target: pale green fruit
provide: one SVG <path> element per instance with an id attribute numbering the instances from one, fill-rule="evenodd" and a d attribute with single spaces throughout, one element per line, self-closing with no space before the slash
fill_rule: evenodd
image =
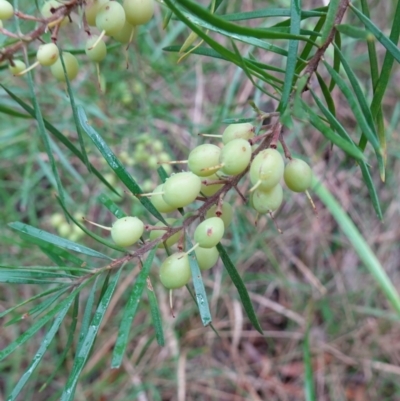
<path id="1" fill-rule="evenodd" d="M 127 216 L 117 220 L 113 225 L 111 231 L 111 236 L 116 245 L 123 247 L 128 247 L 132 245 L 138 241 L 142 235 L 144 230 L 144 225 L 142 221 L 136 217 Z"/>
<path id="2" fill-rule="evenodd" d="M 14 9 L 12 5 L 8 1 L 2 0 L 0 2 L 0 20 L 6 20 L 12 18 L 12 17 L 14 14 Z"/>
<path id="3" fill-rule="evenodd" d="M 86 41 L 85 52 L 86 54 L 90 60 L 98 63 L 100 62 L 106 57 L 107 53 L 107 48 L 105 42 L 101 39 L 94 48 L 93 46 L 97 41 L 99 37 L 98 35 L 93 35 Z"/>
<path id="4" fill-rule="evenodd" d="M 194 240 L 200 247 L 205 248 L 211 248 L 217 245 L 220 241 L 224 233 L 224 223 L 221 218 L 216 217 L 212 217 L 205 220 L 199 224 L 195 230 L 194 235 Z"/>
<path id="5" fill-rule="evenodd" d="M 57 228 L 58 234 L 62 237 L 66 238 L 67 237 L 71 234 L 72 230 L 71 226 L 65 221 L 64 222 L 60 224 Z"/>
<path id="6" fill-rule="evenodd" d="M 219 167 L 212 168 L 219 165 L 219 161 L 221 150 L 218 146 L 211 144 L 204 144 L 199 146 L 198 146 L 191 151 L 188 158 L 188 168 L 195 174 L 202 177 L 210 176 L 218 171 Z"/>
<path id="7" fill-rule="evenodd" d="M 64 62 L 67 75 L 69 80 L 73 80 L 78 75 L 79 69 L 79 64 L 75 56 L 68 52 L 63 52 L 62 55 Z M 61 62 L 60 58 L 50 67 L 52 75 L 58 80 L 62 82 L 66 81 L 63 68 Z"/>
<path id="8" fill-rule="evenodd" d="M 311 186 L 312 178 L 312 171 L 310 167 L 307 163 L 300 159 L 292 159 L 286 166 L 284 172 L 284 180 L 288 188 L 294 192 L 303 192 L 307 190 Z"/>
<path id="9" fill-rule="evenodd" d="M 151 198 L 151 202 L 160 213 L 169 213 L 174 211 L 178 208 L 173 206 L 172 206 L 165 202 L 163 195 L 159 194 L 160 195 L 152 195 Z M 155 188 L 154 193 L 157 193 L 164 192 L 164 184 L 161 184 Z"/>
<path id="10" fill-rule="evenodd" d="M 98 11 L 96 17 L 96 24 L 97 28 L 101 31 L 105 31 L 106 34 L 112 36 L 117 34 L 123 27 L 125 23 L 125 13 L 123 8 L 120 4 L 115 1 L 109 1 L 101 6 Z"/>
<path id="11" fill-rule="evenodd" d="M 26 68 L 26 66 L 24 62 L 20 60 L 13 60 L 14 65 L 9 64 L 9 68 L 10 72 L 14 75 L 16 75 L 25 70 Z"/>
<path id="12" fill-rule="evenodd" d="M 128 44 L 130 40 L 134 39 L 136 37 L 137 33 L 137 29 L 127 21 L 125 21 L 124 25 L 120 31 L 113 35 L 113 38 L 119 42 L 123 44 Z"/>
<path id="13" fill-rule="evenodd" d="M 188 256 L 184 252 L 180 252 L 171 255 L 165 259 L 161 266 L 160 271 L 160 280 L 163 285 L 168 289 L 175 289 L 180 288 L 186 285 L 189 281 L 191 277 L 191 273 Z"/>
<path id="14" fill-rule="evenodd" d="M 41 9 L 41 13 L 44 18 L 49 18 L 54 14 L 52 11 L 56 10 L 60 7 L 63 6 L 63 3 L 59 1 L 55 0 L 50 0 L 46 2 L 45 2 L 42 7 Z M 66 25 L 69 21 L 68 17 L 64 17 L 60 25 L 61 27 Z"/>
<path id="15" fill-rule="evenodd" d="M 225 229 L 229 226 L 232 220 L 233 216 L 233 209 L 231 205 L 226 202 L 223 202 L 222 206 L 221 215 L 219 216 L 216 214 L 217 210 L 217 205 L 214 205 L 207 211 L 206 216 L 207 219 L 211 217 L 218 217 L 222 219 L 224 223 Z"/>
<path id="16" fill-rule="evenodd" d="M 284 168 L 284 162 L 282 157 L 280 153 L 274 149 L 270 148 L 262 151 L 255 157 L 251 164 L 250 171 L 250 179 L 253 185 L 255 185 L 261 180 L 261 189 L 265 191 L 270 189 L 276 186 L 280 181 L 283 176 Z"/>
<path id="17" fill-rule="evenodd" d="M 101 6 L 109 1 L 110 0 L 89 0 L 85 6 L 85 13 L 86 19 L 89 25 L 92 26 L 96 26 L 96 16 Z"/>
<path id="18" fill-rule="evenodd" d="M 224 184 L 220 184 L 206 185 L 202 183 L 201 188 L 201 193 L 208 197 L 213 195 L 217 192 L 222 188 Z M 220 180 L 219 176 L 215 174 L 209 176 L 202 180 L 213 181 Z"/>
<path id="19" fill-rule="evenodd" d="M 220 169 L 224 174 L 231 175 L 237 175 L 241 173 L 246 169 L 250 162 L 252 153 L 250 144 L 247 140 L 243 139 L 234 139 L 227 143 L 224 147 L 221 152 L 220 158 L 220 162 L 224 166 Z"/>
<path id="20" fill-rule="evenodd" d="M 171 247 L 173 245 L 178 242 L 181 236 L 181 232 L 180 231 L 169 237 L 165 242 L 167 246 L 167 247 Z M 164 235 L 167 232 L 164 230 L 152 230 L 149 237 L 150 241 L 152 241 Z M 173 226 L 176 221 L 176 219 L 172 218 L 165 218 L 166 222 L 171 226 Z M 156 222 L 155 226 L 162 227 L 166 227 L 164 223 L 160 222 Z M 158 248 L 164 248 L 164 246 L 162 242 L 158 245 Z"/>
<path id="21" fill-rule="evenodd" d="M 283 199 L 283 194 L 282 185 L 278 184 L 267 192 L 261 191 L 257 189 L 252 193 L 251 198 L 251 203 L 253 207 L 258 213 L 263 214 L 271 212 L 277 210 L 281 206 Z"/>
<path id="22" fill-rule="evenodd" d="M 124 0 L 123 5 L 126 15 L 126 19 L 133 25 L 142 25 L 146 23 L 153 17 L 154 11 L 154 0 Z"/>
<path id="23" fill-rule="evenodd" d="M 200 270 L 207 270 L 214 266 L 217 262 L 219 257 L 219 253 L 216 247 L 209 248 L 205 248 L 197 247 L 195 250 L 196 259 L 197 259 L 199 266 Z"/>
<path id="24" fill-rule="evenodd" d="M 163 187 L 164 192 L 163 197 L 164 201 L 173 207 L 177 208 L 184 207 L 190 204 L 195 201 L 196 197 L 199 195 L 201 187 L 201 179 L 196 175 L 190 172 L 182 172 L 174 175 L 167 179 Z"/>
<path id="25" fill-rule="evenodd" d="M 227 127 L 224 131 L 222 135 L 222 142 L 225 144 L 235 139 L 239 139 L 239 138 L 243 139 L 248 140 L 254 137 L 254 133 L 255 129 L 253 125 L 249 123 L 239 123 L 237 124 L 232 124 Z"/>
<path id="26" fill-rule="evenodd" d="M 59 50 L 56 44 L 52 43 L 48 43 L 39 46 L 36 56 L 39 63 L 44 66 L 50 66 L 52 65 L 58 60 L 59 56 Z"/>
<path id="27" fill-rule="evenodd" d="M 60 213 L 55 213 L 51 216 L 50 221 L 51 225 L 56 228 L 58 228 L 61 224 L 65 222 L 65 216 Z"/>

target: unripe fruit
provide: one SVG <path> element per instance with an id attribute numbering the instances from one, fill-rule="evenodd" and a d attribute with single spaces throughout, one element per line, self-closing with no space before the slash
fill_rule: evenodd
<path id="1" fill-rule="evenodd" d="M 79 64 L 75 56 L 68 52 L 63 52 L 62 55 L 65 66 L 67 76 L 69 80 L 73 80 L 77 75 L 79 71 Z M 52 75 L 58 80 L 64 83 L 66 80 L 60 58 L 50 67 Z"/>
<path id="2" fill-rule="evenodd" d="M 25 70 L 26 68 L 26 66 L 24 62 L 20 60 L 13 60 L 14 65 L 9 64 L 9 68 L 10 72 L 14 75 L 16 75 Z"/>
<path id="3" fill-rule="evenodd" d="M 180 288 L 186 285 L 189 281 L 191 277 L 191 273 L 188 256 L 184 252 L 180 252 L 171 255 L 165 259 L 161 266 L 160 271 L 160 280 L 163 285 L 168 289 L 175 289 Z"/>
<path id="4" fill-rule="evenodd" d="M 177 208 L 166 203 L 163 197 L 163 195 L 157 193 L 161 193 L 164 192 L 164 184 L 161 184 L 155 188 L 154 193 L 156 193 L 156 195 L 152 195 L 151 198 L 151 202 L 160 213 L 169 213 L 175 211 Z"/>
<path id="5" fill-rule="evenodd" d="M 117 220 L 113 225 L 111 230 L 111 234 L 112 238 L 116 245 L 123 247 L 128 247 L 132 245 L 137 242 L 142 235 L 144 230 L 144 225 L 142 221 L 136 217 L 127 216 Z"/>
<path id="6" fill-rule="evenodd" d="M 213 168 L 213 167 L 218 165 L 221 152 L 221 150 L 218 146 L 211 144 L 205 144 L 198 146 L 191 151 L 188 158 L 188 168 L 195 174 L 201 177 L 209 176 L 213 174 L 218 171 L 219 167 Z"/>
<path id="7" fill-rule="evenodd" d="M 251 202 L 252 206 L 258 213 L 263 214 L 271 212 L 277 210 L 281 206 L 283 199 L 283 194 L 282 185 L 278 184 L 267 192 L 261 191 L 257 189 L 252 193 L 251 198 Z"/>
<path id="8" fill-rule="evenodd" d="M 57 228 L 58 234 L 62 237 L 67 237 L 71 234 L 72 230 L 71 226 L 65 221 L 64 222 L 60 224 Z"/>
<path id="9" fill-rule="evenodd" d="M 232 124 L 227 127 L 224 131 L 222 135 L 222 141 L 225 145 L 226 144 L 232 140 L 241 138 L 242 139 L 248 140 L 254 137 L 254 133 L 255 129 L 253 125 L 249 123 L 239 123 L 237 124 Z"/>
<path id="10" fill-rule="evenodd" d="M 219 253 L 216 247 L 209 248 L 205 248 L 197 247 L 195 251 L 196 258 L 198 262 L 200 270 L 207 270 L 214 266 L 216 264 L 219 257 Z"/>
<path id="11" fill-rule="evenodd" d="M 39 63 L 44 66 L 50 66 L 52 65 L 58 60 L 59 56 L 59 50 L 56 44 L 52 43 L 48 43 L 39 46 L 36 56 Z"/>
<path id="12" fill-rule="evenodd" d="M 120 4 L 115 1 L 109 1 L 100 7 L 96 16 L 96 25 L 99 30 L 104 31 L 108 35 L 112 36 L 116 34 L 121 30 L 124 25 L 125 21 L 125 13 L 123 8 Z"/>
<path id="13" fill-rule="evenodd" d="M 164 195 L 162 195 L 165 202 L 171 206 L 177 208 L 184 207 L 190 204 L 195 201 L 196 197 L 199 195 L 201 187 L 201 179 L 196 175 L 190 172 L 182 172 L 174 175 L 167 179 L 163 186 Z"/>
<path id="14" fill-rule="evenodd" d="M 11 18 L 14 14 L 14 9 L 12 5 L 8 1 L 2 0 L 0 2 L 0 20 L 6 20 Z"/>
<path id="15" fill-rule="evenodd" d="M 224 233 L 224 223 L 221 218 L 215 217 L 210 218 L 205 220 L 196 227 L 194 234 L 194 240 L 200 247 L 205 248 L 211 248 L 217 245 L 220 241 Z"/>
<path id="16" fill-rule="evenodd" d="M 86 42 L 85 51 L 86 54 L 90 60 L 98 63 L 100 62 L 106 57 L 107 53 L 107 48 L 105 43 L 103 40 L 98 41 L 98 39 L 100 37 L 96 35 L 92 35 Z M 93 45 L 97 42 L 97 40 L 98 42 L 94 48 Z"/>
<path id="17" fill-rule="evenodd" d="M 170 247 L 173 245 L 177 242 L 178 242 L 181 235 L 181 231 L 178 231 L 178 232 L 168 238 L 165 242 L 168 247 Z M 150 241 L 152 241 L 164 235 L 167 232 L 164 230 L 152 230 L 149 237 Z M 164 220 L 171 226 L 176 222 L 176 219 L 172 218 L 168 218 Z M 160 221 L 155 224 L 155 226 L 160 227 L 166 227 L 166 225 Z M 163 248 L 164 246 L 162 242 L 158 245 L 158 248 Z"/>
<path id="18" fill-rule="evenodd" d="M 85 7 L 85 13 L 86 19 L 89 25 L 92 26 L 96 26 L 96 16 L 101 6 L 109 1 L 110 0 L 94 0 L 87 2 L 87 3 Z"/>
<path id="19" fill-rule="evenodd" d="M 223 184 L 220 184 L 206 185 L 202 183 L 201 188 L 201 193 L 208 197 L 214 195 L 217 191 L 223 187 Z M 206 178 L 207 181 L 215 181 L 220 180 L 220 177 L 215 174 L 214 174 L 207 177 Z M 204 180 L 203 178 L 202 182 Z"/>
<path id="20" fill-rule="evenodd" d="M 56 213 L 52 215 L 50 219 L 50 222 L 53 227 L 58 228 L 64 221 L 65 223 L 65 216 L 60 213 Z"/>
<path id="21" fill-rule="evenodd" d="M 120 31 L 113 35 L 113 38 L 117 41 L 123 44 L 127 44 L 136 36 L 137 30 L 134 26 L 127 21 L 126 20 L 124 25 Z"/>
<path id="22" fill-rule="evenodd" d="M 218 217 L 222 219 L 224 223 L 225 229 L 229 226 L 232 220 L 233 214 L 233 210 L 231 205 L 226 202 L 225 201 L 222 205 L 221 215 L 219 216 L 216 214 L 217 210 L 217 205 L 214 205 L 207 211 L 206 216 L 207 219 L 213 217 Z"/>
<path id="23" fill-rule="evenodd" d="M 292 159 L 286 166 L 284 172 L 284 180 L 288 188 L 294 192 L 303 192 L 307 190 L 311 186 L 312 176 L 312 171 L 310 167 L 307 163 L 300 159 Z"/>
<path id="24" fill-rule="evenodd" d="M 276 186 L 280 181 L 283 176 L 284 166 L 284 162 L 282 157 L 280 153 L 274 149 L 270 148 L 262 151 L 256 156 L 252 162 L 250 169 L 250 179 L 253 185 L 256 185 L 261 179 L 262 190 L 268 190 Z"/>
<path id="25" fill-rule="evenodd" d="M 124 0 L 123 6 L 126 14 L 126 18 L 130 24 L 135 25 L 141 25 L 147 23 L 152 17 L 154 13 L 154 0 Z"/>
<path id="26" fill-rule="evenodd" d="M 221 170 L 224 174 L 231 175 L 237 175 L 241 173 L 246 169 L 250 162 L 252 153 L 250 144 L 247 140 L 243 139 L 234 139 L 226 144 L 222 150 L 220 157 L 220 164 L 224 164 Z"/>
<path id="27" fill-rule="evenodd" d="M 50 18 L 54 13 L 50 10 L 56 10 L 62 6 L 64 5 L 59 1 L 57 0 L 50 0 L 46 2 L 45 2 L 42 7 L 41 9 L 41 13 L 44 18 Z M 69 21 L 68 17 L 64 17 L 61 22 L 60 25 L 61 27 L 66 25 Z"/>

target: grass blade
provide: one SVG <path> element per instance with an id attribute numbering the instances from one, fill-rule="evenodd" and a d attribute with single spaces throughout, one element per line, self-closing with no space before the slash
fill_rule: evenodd
<path id="1" fill-rule="evenodd" d="M 16 230 L 21 232 L 27 236 L 40 239 L 46 242 L 57 246 L 63 248 L 94 257 L 103 259 L 112 260 L 111 258 L 99 252 L 85 246 L 77 244 L 74 242 L 60 237 L 42 230 L 23 223 L 18 222 L 14 222 L 7 225 Z"/>
<path id="2" fill-rule="evenodd" d="M 222 261 L 231 279 L 238 291 L 243 306 L 250 321 L 255 329 L 263 335 L 263 332 L 259 322 L 245 285 L 240 276 L 236 268 L 229 257 L 229 256 L 224 247 L 219 243 L 217 247 L 219 253 Z"/>
<path id="3" fill-rule="evenodd" d="M 153 326 L 155 330 L 157 342 L 160 346 L 164 346 L 165 342 L 163 330 L 162 321 L 158 304 L 157 298 L 154 292 L 151 282 L 149 277 L 147 280 L 147 294 L 149 302 Z"/>
<path id="4" fill-rule="evenodd" d="M 122 164 L 99 134 L 88 123 L 86 115 L 82 107 L 78 106 L 77 110 L 78 114 L 79 122 L 86 133 L 91 139 L 101 153 L 104 158 L 119 178 L 134 195 L 143 193 L 140 187 L 133 178 L 126 170 Z M 139 197 L 140 201 L 147 210 L 155 217 L 159 220 L 164 221 L 163 218 L 147 197 Z"/>
<path id="5" fill-rule="evenodd" d="M 129 298 L 125 306 L 120 325 L 116 342 L 114 348 L 112 360 L 111 364 L 111 368 L 119 368 L 122 362 L 129 338 L 129 335 L 132 323 L 137 311 L 142 295 L 157 249 L 155 246 L 150 252 L 142 268 L 137 277 Z"/>
<path id="6" fill-rule="evenodd" d="M 283 115 L 287 107 L 292 89 L 296 65 L 297 60 L 298 44 L 298 40 L 290 40 L 289 42 L 287 62 L 286 65 L 286 71 L 282 93 L 281 99 L 278 107 L 278 111 Z M 290 33 L 297 36 L 300 32 L 301 12 L 301 0 L 291 0 L 291 18 Z"/>
<path id="7" fill-rule="evenodd" d="M 85 365 L 97 335 L 101 323 L 106 312 L 116 287 L 122 270 L 121 267 L 114 276 L 100 301 L 87 332 L 81 347 L 76 355 L 72 369 L 66 385 L 61 396 L 61 401 L 69 401 L 74 399 L 74 390 L 80 375 Z"/>
<path id="8" fill-rule="evenodd" d="M 313 180 L 313 190 L 320 199 L 325 205 L 332 215 L 354 248 L 360 259 L 367 268 L 379 286 L 380 286 L 383 293 L 396 312 L 400 315 L 400 298 L 396 289 L 377 258 L 353 222 L 347 214 L 332 195 L 322 183 L 318 181 L 315 177 Z"/>
<path id="9" fill-rule="evenodd" d="M 310 347 L 309 329 L 307 329 L 304 339 L 303 346 L 304 372 L 305 377 L 304 378 L 304 383 L 305 401 L 317 401 L 315 390 L 313 372 L 312 360 L 311 356 Z"/>

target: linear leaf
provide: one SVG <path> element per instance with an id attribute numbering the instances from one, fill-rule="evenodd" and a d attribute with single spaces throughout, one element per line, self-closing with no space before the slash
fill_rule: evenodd
<path id="1" fill-rule="evenodd" d="M 304 383 L 305 401 L 317 401 L 315 390 L 312 359 L 311 357 L 310 344 L 309 327 L 305 334 L 303 342 L 303 352 L 304 368 L 305 366 L 304 373 Z"/>
<path id="2" fill-rule="evenodd" d="M 115 217 L 119 219 L 126 216 L 125 212 L 121 209 L 108 197 L 104 194 L 100 194 L 97 198 L 97 200 L 107 208 Z"/>
<path id="3" fill-rule="evenodd" d="M 237 289 L 244 308 L 248 317 L 254 328 L 262 334 L 263 332 L 259 322 L 245 285 L 240 276 L 236 268 L 229 257 L 229 256 L 224 247 L 219 243 L 217 247 L 219 253 L 222 261 L 232 281 Z"/>
<path id="4" fill-rule="evenodd" d="M 122 362 L 129 338 L 132 323 L 137 311 L 148 276 L 158 247 L 154 247 L 150 252 L 144 263 L 142 268 L 137 277 L 127 302 L 126 302 L 118 332 L 117 339 L 114 348 L 112 360 L 111 364 L 111 368 L 119 368 Z"/>
<path id="5" fill-rule="evenodd" d="M 317 79 L 324 97 L 330 113 L 334 116 L 336 116 L 336 108 L 329 89 L 326 84 L 325 81 L 317 71 L 316 72 Z"/>
<path id="6" fill-rule="evenodd" d="M 10 115 L 14 117 L 28 119 L 32 117 L 28 115 L 17 111 L 7 106 L 0 104 L 0 112 L 4 114 Z"/>
<path id="7" fill-rule="evenodd" d="M 119 178 L 134 195 L 143 193 L 140 187 L 133 178 L 126 170 L 122 164 L 109 147 L 102 137 L 96 132 L 92 126 L 88 124 L 87 118 L 84 109 L 78 105 L 77 109 L 79 121 L 83 129 L 93 142 L 101 153 L 104 158 Z M 159 220 L 164 221 L 162 216 L 147 197 L 139 197 L 140 201 L 147 210 L 155 217 Z"/>
<path id="8" fill-rule="evenodd" d="M 72 241 L 68 240 L 47 232 L 43 230 L 33 227 L 24 223 L 16 222 L 7 224 L 12 228 L 25 234 L 25 235 L 40 239 L 48 243 L 67 249 L 90 256 L 105 259 L 111 260 L 111 258 L 99 252 L 82 245 L 76 243 Z"/>
<path id="9" fill-rule="evenodd" d="M 315 178 L 313 178 L 313 190 L 328 209 L 354 248 L 360 259 L 362 261 L 369 271 L 396 312 L 400 315 L 400 298 L 395 287 L 377 258 L 353 222 L 325 186 Z"/>
<path id="10" fill-rule="evenodd" d="M 281 99 L 278 106 L 278 110 L 283 115 L 285 111 L 289 102 L 290 94 L 291 94 L 297 59 L 298 45 L 298 40 L 289 40 L 288 54 L 286 66 L 286 71 L 282 93 Z M 297 36 L 300 32 L 301 12 L 301 0 L 291 0 L 291 18 L 290 33 Z"/>
<path id="11" fill-rule="evenodd" d="M 367 30 L 365 29 L 361 29 L 349 24 L 340 24 L 335 26 L 336 30 L 345 35 L 353 38 L 367 40 L 371 40 L 371 35 L 372 37 L 372 41 L 374 40 L 374 36 Z"/>
<path id="12" fill-rule="evenodd" d="M 335 20 L 338 10 L 340 4 L 340 0 L 330 0 L 328 10 L 326 16 L 326 20 L 322 30 L 321 33 L 320 43 L 323 44 L 327 41 L 328 37 L 334 26 Z"/>
<path id="13" fill-rule="evenodd" d="M 334 48 L 334 53 L 333 68 L 338 74 L 340 70 L 340 58 L 338 53 L 338 49 L 341 50 L 341 36 L 340 32 L 336 31 L 334 39 L 334 42 L 336 46 Z M 335 81 L 332 77 L 329 86 L 329 91 L 331 91 L 332 92 L 336 85 Z"/>
<path id="14" fill-rule="evenodd" d="M 153 326 L 155 330 L 157 342 L 160 346 L 164 346 L 165 342 L 163 330 L 162 321 L 158 304 L 157 298 L 154 292 L 153 287 L 151 284 L 150 278 L 148 278 L 147 287 L 147 296 L 149 301 L 152 320 Z"/>
<path id="15" fill-rule="evenodd" d="M 230 21 L 238 21 L 252 19 L 274 17 L 291 17 L 291 10 L 283 8 L 271 8 L 267 7 L 269 8 L 265 8 L 247 12 L 236 13 L 221 15 L 222 19 Z M 327 13 L 320 11 L 310 10 L 312 11 L 301 11 L 301 19 L 303 19 L 325 15 Z"/>
<path id="16" fill-rule="evenodd" d="M 61 401 L 66 401 L 73 400 L 74 396 L 74 390 L 80 375 L 85 365 L 97 335 L 100 326 L 108 307 L 119 279 L 122 268 L 120 268 L 111 281 L 98 306 L 90 325 L 89 325 L 87 333 L 81 347 L 75 357 L 73 366 L 65 387 L 61 396 Z"/>

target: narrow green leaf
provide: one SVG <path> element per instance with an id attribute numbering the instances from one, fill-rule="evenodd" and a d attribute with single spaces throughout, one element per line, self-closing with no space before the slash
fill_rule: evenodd
<path id="1" fill-rule="evenodd" d="M 335 26 L 336 30 L 345 35 L 353 38 L 365 40 L 374 40 L 374 36 L 367 30 L 358 28 L 353 26 L 354 25 L 346 24 L 340 24 Z"/>
<path id="2" fill-rule="evenodd" d="M 149 302 L 152 320 L 153 326 L 155 330 L 157 342 L 160 346 L 164 346 L 165 342 L 162 323 L 162 319 L 161 317 L 157 299 L 150 281 L 150 278 L 148 278 L 147 289 L 147 295 Z"/>
<path id="3" fill-rule="evenodd" d="M 99 258 L 104 259 L 112 260 L 111 258 L 97 251 L 91 249 L 82 245 L 77 244 L 74 242 L 60 237 L 55 235 L 20 222 L 14 222 L 7 225 L 12 228 L 34 238 L 38 238 L 48 243 L 67 249 L 90 256 Z"/>
<path id="4" fill-rule="evenodd" d="M 150 252 L 142 268 L 137 277 L 127 302 L 126 302 L 119 329 L 116 342 L 114 347 L 112 360 L 111 364 L 111 368 L 119 368 L 122 362 L 129 338 L 132 323 L 138 309 L 138 308 L 146 282 L 148 276 L 158 247 L 154 247 Z"/>
<path id="5" fill-rule="evenodd" d="M 19 118 L 29 119 L 32 117 L 26 114 L 22 113 L 21 113 L 7 106 L 0 104 L 0 113 L 6 114 L 11 116 Z"/>
<path id="6" fill-rule="evenodd" d="M 88 123 L 86 115 L 82 107 L 78 105 L 77 109 L 79 122 L 86 133 L 91 139 L 101 153 L 104 158 L 119 178 L 134 195 L 143 193 L 140 187 L 133 178 L 126 170 L 122 164 L 99 134 Z M 140 201 L 147 210 L 155 217 L 159 220 L 164 221 L 164 219 L 147 197 L 139 197 Z"/>
<path id="7" fill-rule="evenodd" d="M 163 184 L 168 179 L 169 175 L 168 175 L 163 167 L 163 166 L 160 165 L 157 169 L 157 172 Z"/>
<path id="8" fill-rule="evenodd" d="M 325 82 L 325 81 L 317 71 L 316 72 L 317 79 L 324 97 L 330 113 L 334 116 L 336 116 L 336 109 L 334 101 L 332 98 L 330 91 Z"/>
<path id="9" fill-rule="evenodd" d="M 188 256 L 189 257 L 189 261 L 195 293 L 195 298 L 199 311 L 202 322 L 204 326 L 211 324 L 212 320 L 210 311 L 206 292 L 202 278 L 201 272 L 196 258 L 193 250 Z M 185 234 L 185 243 L 186 249 L 192 249 L 192 243 L 188 235 Z"/>
<path id="10" fill-rule="evenodd" d="M 304 383 L 305 401 L 317 401 L 315 390 L 313 370 L 313 365 L 311 355 L 310 348 L 309 327 L 305 334 L 303 342 L 303 346 L 304 372 Z"/>
<path id="11" fill-rule="evenodd" d="M 47 130 L 58 140 L 65 146 L 80 160 L 84 163 L 84 159 L 82 154 L 72 143 L 69 139 L 65 136 L 51 124 L 46 120 L 44 118 L 44 124 Z M 35 114 L 34 110 L 26 103 L 11 91 L 4 86 L 0 82 L 0 86 L 6 91 L 9 96 L 25 110 L 34 118 Z M 118 194 L 114 188 L 109 184 L 98 170 L 91 164 L 91 170 L 96 177 L 100 179 L 107 187 L 115 193 Z"/>
<path id="12" fill-rule="evenodd" d="M 219 253 L 222 261 L 231 279 L 238 291 L 243 306 L 250 321 L 255 329 L 263 335 L 263 332 L 259 322 L 245 285 L 240 276 L 236 268 L 232 262 L 228 254 L 223 246 L 219 243 L 217 247 Z"/>
<path id="13" fill-rule="evenodd" d="M 32 374 L 41 361 L 44 355 L 51 343 L 53 339 L 65 317 L 74 299 L 70 299 L 69 301 L 62 309 L 55 319 L 52 326 L 46 335 L 43 339 L 39 348 L 28 367 L 21 377 L 9 396 L 8 395 L 7 401 L 14 401 L 26 383 L 30 378 Z"/>
<path id="14" fill-rule="evenodd" d="M 315 177 L 313 180 L 313 190 L 328 209 L 354 248 L 360 259 L 367 268 L 381 289 L 386 298 L 398 314 L 400 314 L 400 298 L 395 287 L 377 258 L 353 222 L 329 191 Z"/>
<path id="15" fill-rule="evenodd" d="M 334 53 L 333 68 L 339 75 L 340 67 L 340 58 L 338 53 L 338 49 L 341 50 L 341 36 L 340 32 L 335 32 L 334 42 L 337 47 L 334 47 Z M 329 86 L 329 91 L 332 92 L 336 85 L 335 81 L 332 77 Z"/>
<path id="16" fill-rule="evenodd" d="M 61 401 L 66 401 L 73 400 L 74 396 L 74 390 L 80 375 L 85 365 L 97 335 L 101 323 L 106 312 L 116 287 L 119 279 L 122 268 L 120 268 L 111 281 L 98 306 L 81 347 L 75 357 L 74 363 L 66 385 L 61 396 Z"/>
<path id="17" fill-rule="evenodd" d="M 257 118 L 258 117 L 254 117 L 250 118 L 228 118 L 223 120 L 222 123 L 225 124 L 236 124 L 248 122 L 254 122 Z"/>
<path id="18" fill-rule="evenodd" d="M 274 17 L 291 17 L 291 10 L 283 8 L 269 8 L 264 8 L 247 12 L 234 13 L 230 14 L 221 15 L 221 18 L 228 21 L 238 21 L 252 19 Z M 326 13 L 322 11 L 310 10 L 312 11 L 301 11 L 301 19 L 303 19 L 325 15 Z"/>
<path id="19" fill-rule="evenodd" d="M 287 107 L 292 89 L 297 59 L 298 45 L 298 40 L 289 40 L 289 44 L 287 61 L 286 66 L 286 72 L 284 82 L 281 99 L 277 110 L 281 112 L 283 115 Z M 301 0 L 291 0 L 291 18 L 290 33 L 297 36 L 300 32 L 301 12 Z"/>
<path id="20" fill-rule="evenodd" d="M 322 121 L 318 114 L 313 111 L 303 100 L 302 102 L 303 106 L 307 112 L 308 112 L 311 124 L 321 132 L 326 138 L 352 157 L 358 160 L 364 160 L 365 157 L 361 150 L 338 135 L 329 127 Z"/>
<path id="21" fill-rule="evenodd" d="M 400 14 L 400 7 L 398 3 L 395 15 L 391 36 L 397 36 L 396 42 L 393 37 L 389 38 L 368 18 L 350 2 L 349 6 L 352 10 L 363 23 L 366 27 L 397 61 L 400 63 L 400 49 L 396 46 L 399 35 L 400 29 L 398 22 L 398 18 Z M 393 65 L 393 59 L 391 63 Z"/>
<path id="22" fill-rule="evenodd" d="M 77 109 L 71 85 L 65 67 L 63 56 L 63 51 L 60 51 L 60 59 L 64 73 L 66 85 L 68 93 L 71 106 L 77 134 L 78 136 L 80 146 L 84 164 L 85 164 L 90 173 L 90 165 L 86 151 L 84 143 L 82 129 L 79 123 L 77 112 Z"/>
<path id="23" fill-rule="evenodd" d="M 327 41 L 328 37 L 334 26 L 335 20 L 340 4 L 340 0 L 330 0 L 328 10 L 326 16 L 326 20 L 322 30 L 321 33 L 320 43 L 323 44 Z"/>
<path id="24" fill-rule="evenodd" d="M 104 194 L 100 194 L 97 198 L 98 201 L 102 204 L 118 219 L 122 218 L 126 216 L 125 212 L 121 209 L 109 198 Z"/>

